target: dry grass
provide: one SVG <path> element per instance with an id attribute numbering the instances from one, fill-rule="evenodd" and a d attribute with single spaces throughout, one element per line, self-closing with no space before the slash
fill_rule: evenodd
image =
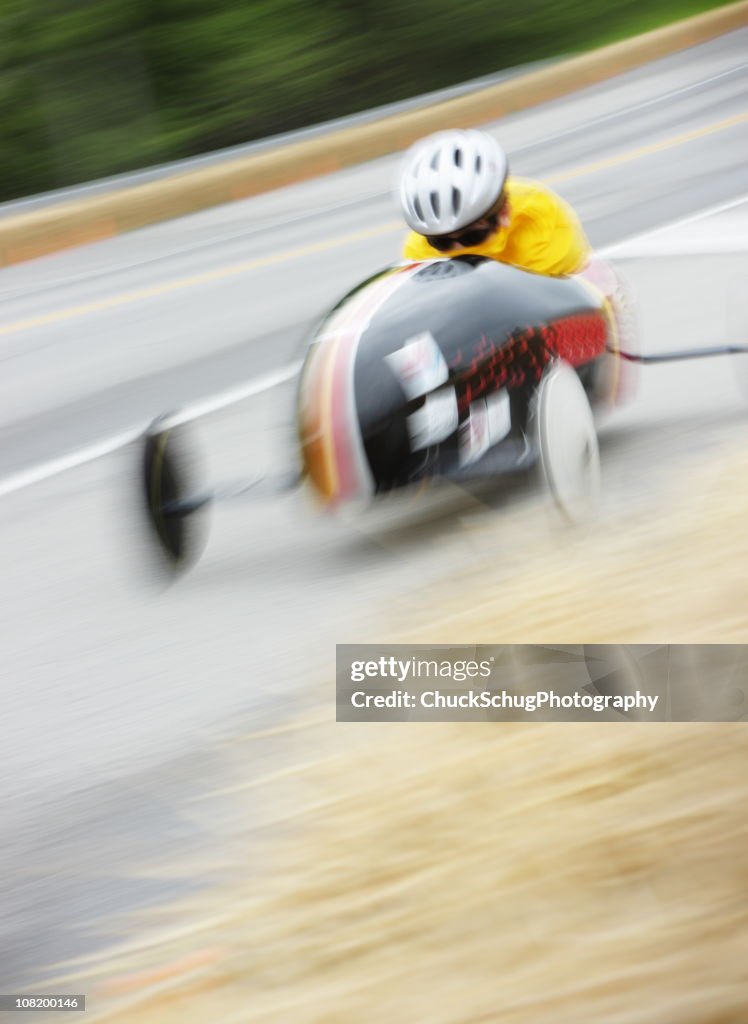
<path id="1" fill-rule="evenodd" d="M 581 1021 L 698 1024 L 745 1020 L 748 1015 L 748 903 L 747 734 L 742 726 L 565 726 L 549 724 L 518 726 L 366 726 L 363 749 L 348 753 L 343 771 L 321 772 L 314 782 L 325 803 L 304 815 L 302 835 L 283 845 L 276 870 L 261 891 L 250 883 L 214 897 L 223 917 L 191 936 L 175 938 L 112 963 L 120 979 L 98 991 L 115 997 L 123 1009 L 98 1019 L 143 1024 L 219 1021 L 273 1022 L 504 1022 L 576 1024 Z"/>
<path id="2" fill-rule="evenodd" d="M 748 732 L 743 725 L 527 725 L 318 726 L 320 748 L 339 757 L 321 762 L 306 774 L 293 832 L 280 842 L 270 878 L 251 879 L 205 900 L 198 928 L 125 953 L 102 965 L 103 979 L 90 984 L 110 1008 L 92 1019 L 140 1024 L 293 1022 L 297 1024 L 459 1024 L 500 1021 L 509 1024 L 724 1024 L 748 1021 Z M 419 622 L 410 635 L 422 641 L 723 641 L 747 639 L 748 459 L 740 455 L 726 469 L 703 476 L 700 497 L 661 521 L 642 518 L 625 534 L 598 534 L 573 547 L 550 547 L 514 580 L 511 593 L 490 578 L 471 586 L 471 605 L 441 594 L 439 622 Z"/>
<path id="3" fill-rule="evenodd" d="M 742 450 L 715 467 L 708 466 L 687 476 L 681 488 L 663 504 L 621 511 L 588 531 L 560 535 L 550 543 L 544 517 L 537 509 L 511 524 L 511 532 L 490 522 L 481 522 L 483 556 L 480 574 L 473 567 L 460 578 L 453 578 L 440 594 L 410 595 L 407 611 L 409 639 L 424 643 L 748 643 L 748 455 Z"/>

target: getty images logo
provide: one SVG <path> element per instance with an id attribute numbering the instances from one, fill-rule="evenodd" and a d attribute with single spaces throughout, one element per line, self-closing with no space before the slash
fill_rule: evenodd
<path id="1" fill-rule="evenodd" d="M 403 659 L 390 655 L 368 660 L 356 660 L 351 663 L 350 682 L 361 683 L 368 679 L 392 679 L 399 683 L 420 679 L 445 679 L 460 683 L 470 680 L 490 677 L 494 659 L 493 655 L 485 660 L 418 659 L 414 657 Z"/>

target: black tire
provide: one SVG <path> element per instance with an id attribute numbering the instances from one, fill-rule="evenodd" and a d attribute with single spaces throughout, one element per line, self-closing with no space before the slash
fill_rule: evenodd
<path id="1" fill-rule="evenodd" d="M 183 571 L 196 561 L 203 549 L 206 537 L 204 509 L 207 502 L 191 501 L 192 489 L 191 483 L 192 475 L 182 427 L 169 427 L 167 417 L 161 417 L 153 423 L 144 438 L 142 452 L 142 474 L 143 502 L 147 527 L 160 553 L 169 569 L 175 572 Z"/>

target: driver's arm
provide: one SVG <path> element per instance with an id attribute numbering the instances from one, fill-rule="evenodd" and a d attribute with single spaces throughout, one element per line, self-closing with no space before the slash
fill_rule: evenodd
<path id="1" fill-rule="evenodd" d="M 545 186 L 535 183 L 530 195 L 525 195 L 512 227 L 512 247 L 517 255 L 517 263 L 535 272 L 555 276 L 578 273 L 587 263 L 591 253 L 591 248 L 578 217 L 570 205 L 554 192 Z"/>

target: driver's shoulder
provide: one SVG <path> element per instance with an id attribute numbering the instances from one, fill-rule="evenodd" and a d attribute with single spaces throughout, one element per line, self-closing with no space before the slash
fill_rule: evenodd
<path id="1" fill-rule="evenodd" d="M 560 197 L 547 185 L 539 181 L 532 179 L 510 176 L 507 180 L 505 188 L 511 204 L 515 210 L 538 208 L 546 208 L 550 205 L 557 205 L 560 201 Z"/>

